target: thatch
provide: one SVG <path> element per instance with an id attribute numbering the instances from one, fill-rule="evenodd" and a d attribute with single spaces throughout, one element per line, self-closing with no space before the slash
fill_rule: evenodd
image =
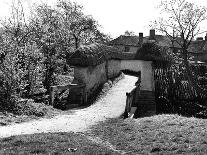
<path id="1" fill-rule="evenodd" d="M 68 64 L 75 66 L 95 66 L 100 64 L 106 61 L 107 60 L 114 59 L 118 59 L 122 60 L 125 59 L 133 60 L 135 56 L 135 54 L 131 53 L 124 53 L 117 48 L 116 48 L 112 46 L 106 46 L 108 45 L 94 43 L 94 44 L 89 45 L 85 46 L 82 46 L 75 51 L 75 52 L 68 55 L 67 60 Z"/>

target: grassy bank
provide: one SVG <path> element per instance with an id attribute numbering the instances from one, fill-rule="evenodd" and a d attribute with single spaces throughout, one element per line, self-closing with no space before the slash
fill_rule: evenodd
<path id="1" fill-rule="evenodd" d="M 125 154 L 129 155 L 148 154 L 198 154 L 207 154 L 207 120 L 194 118 L 188 118 L 176 115 L 159 115 L 155 116 L 131 120 L 129 119 L 124 120 L 122 119 L 112 119 L 94 126 L 92 128 L 88 133 L 81 134 L 67 133 L 59 133 L 39 134 L 9 137 L 9 138 L 0 139 L 0 154 L 50 154 L 91 154 L 89 155 L 98 154 Z M 73 148 L 77 149 L 74 153 L 68 148 Z"/>
<path id="2" fill-rule="evenodd" d="M 12 155 L 23 154 L 28 155 L 26 154 L 31 154 L 38 155 L 36 154 L 55 155 L 91 155 L 95 154 L 99 155 L 104 154 L 102 155 L 111 154 L 115 154 L 114 152 L 105 147 L 102 147 L 88 139 L 87 137 L 80 134 L 68 133 L 48 133 L 46 134 L 36 134 L 32 135 L 14 136 L 8 138 L 0 139 L 0 154 L 3 155 L 3 154 L 8 155 L 8 154 Z"/>
<path id="3" fill-rule="evenodd" d="M 131 120 L 126 120 L 114 119 L 104 123 L 94 126 L 93 131 L 93 136 L 98 136 L 102 139 L 112 144 L 116 149 L 123 150 L 132 154 L 207 154 L 207 120 L 194 118 L 188 118 L 176 115 L 159 115 L 155 116 Z"/>

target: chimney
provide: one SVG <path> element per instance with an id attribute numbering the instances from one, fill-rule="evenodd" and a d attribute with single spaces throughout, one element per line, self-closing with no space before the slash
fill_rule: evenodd
<path id="1" fill-rule="evenodd" d="M 139 45 L 142 45 L 143 41 L 143 33 L 139 33 Z"/>
<path id="2" fill-rule="evenodd" d="M 155 40 L 155 30 L 153 29 L 151 29 L 150 32 L 149 40 Z"/>

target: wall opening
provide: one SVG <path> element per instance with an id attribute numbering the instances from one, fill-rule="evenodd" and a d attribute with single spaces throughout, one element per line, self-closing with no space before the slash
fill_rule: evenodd
<path id="1" fill-rule="evenodd" d="M 141 77 L 141 71 L 134 71 L 126 69 L 127 70 L 121 70 L 124 74 L 132 76 Z"/>

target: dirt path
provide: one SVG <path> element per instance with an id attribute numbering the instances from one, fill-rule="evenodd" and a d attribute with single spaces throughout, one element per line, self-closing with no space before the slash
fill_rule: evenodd
<path id="1" fill-rule="evenodd" d="M 47 132 L 71 132 L 69 131 L 78 132 L 83 132 L 90 128 L 93 125 L 100 121 L 104 121 L 108 118 L 112 118 L 119 117 L 124 111 L 126 99 L 126 93 L 134 88 L 134 85 L 137 79 L 136 77 L 129 76 L 125 75 L 125 77 L 121 80 L 114 86 L 109 91 L 103 98 L 101 98 L 93 105 L 84 109 L 74 110 L 73 114 L 64 115 L 60 115 L 55 117 L 51 119 L 42 119 L 24 123 L 12 125 L 4 127 L 0 127 L 0 138 L 23 134 L 29 134 Z"/>

